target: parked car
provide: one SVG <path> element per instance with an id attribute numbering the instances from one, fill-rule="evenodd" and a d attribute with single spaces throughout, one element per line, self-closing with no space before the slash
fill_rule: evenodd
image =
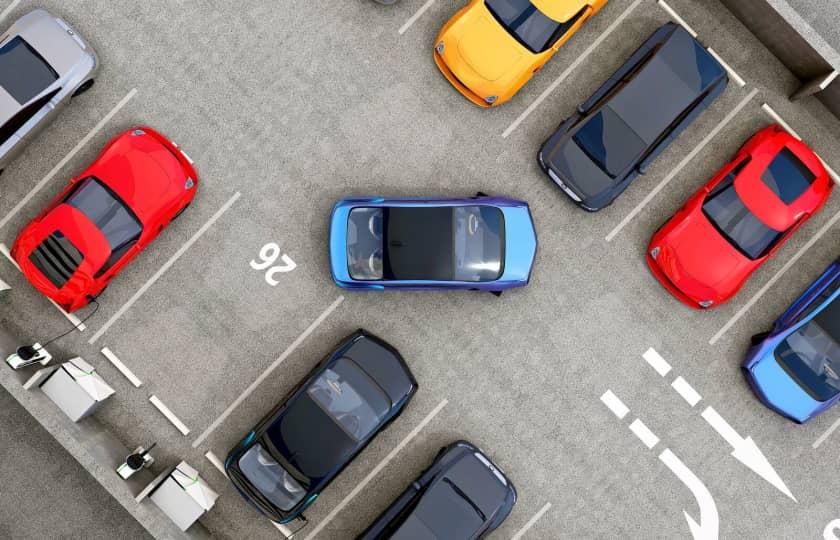
<path id="1" fill-rule="evenodd" d="M 645 173 L 653 161 L 705 110 L 723 93 L 728 82 L 726 70 L 682 26 L 669 22 L 658 29 L 642 45 L 571 117 L 565 120 L 543 145 L 538 154 L 539 165 L 555 184 L 559 187 L 578 205 L 588 211 L 597 211 L 612 203 L 638 176 Z"/>
<path id="2" fill-rule="evenodd" d="M 434 59 L 441 72 L 457 90 L 473 103 L 482 107 L 496 106 L 510 100 L 582 25 L 606 4 L 608 0 L 472 0 L 445 24 L 439 34 L 435 44 Z"/>
<path id="3" fill-rule="evenodd" d="M 331 218 L 330 253 L 332 275 L 336 284 L 343 288 L 367 290 L 401 289 L 406 290 L 433 290 L 462 289 L 495 292 L 527 285 L 537 249 L 536 235 L 528 206 L 526 202 L 480 195 L 470 198 L 445 198 L 435 199 L 413 198 L 392 199 L 380 198 L 354 198 L 341 200 L 334 207 Z"/>
<path id="4" fill-rule="evenodd" d="M 775 322 L 770 331 L 753 336 L 752 343 L 742 367 L 748 381 L 760 400 L 772 410 L 798 423 L 804 423 L 831 407 L 840 399 L 840 298 L 840 259 L 836 259 L 823 273 Z"/>
<path id="5" fill-rule="evenodd" d="M 357 540 L 370 540 L 479 539 L 497 529 L 509 515 L 516 501 L 517 495 L 514 486 L 501 470 L 480 449 L 465 441 L 459 441 L 441 450 L 433 464 L 398 497 Z"/>
<path id="6" fill-rule="evenodd" d="M 78 176 L 29 224 L 19 234 L 10 252 L 23 273 L 33 286 L 69 313 L 85 306 L 105 289 L 114 277 L 187 208 L 195 196 L 198 179 L 191 160 L 172 142 L 147 126 L 128 130 L 110 141 L 96 160 Z"/>
<path id="7" fill-rule="evenodd" d="M 72 98 L 80 95 L 92 87 L 98 66 L 97 56 L 91 47 L 63 20 L 42 9 L 36 9 L 21 18 L 0 36 L 0 174 L 23 147 L 25 143 L 33 138 Z"/>
<path id="8" fill-rule="evenodd" d="M 417 390 L 417 382 L 397 350 L 384 341 L 362 329 L 347 338 L 312 370 L 227 456 L 225 469 L 231 481 L 245 499 L 268 518 L 278 523 L 287 523 L 297 519 L 322 491 L 367 445 L 375 436 L 400 415 Z"/>
<path id="9" fill-rule="evenodd" d="M 723 304 L 734 296 L 750 276 L 763 264 L 793 235 L 795 231 L 821 208 L 830 196 L 833 184 L 819 158 L 802 142 L 792 136 L 777 124 L 759 132 L 751 138 L 730 162 L 688 200 L 680 210 L 655 233 L 648 247 L 647 262 L 652 272 L 665 288 L 686 305 L 696 309 L 706 309 Z"/>

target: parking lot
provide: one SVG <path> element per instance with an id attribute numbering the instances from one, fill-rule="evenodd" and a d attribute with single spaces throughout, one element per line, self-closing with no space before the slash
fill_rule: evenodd
<path id="1" fill-rule="evenodd" d="M 840 513 L 833 495 L 840 487 L 840 475 L 834 473 L 837 409 L 802 427 L 774 415 L 757 400 L 739 371 L 751 335 L 763 331 L 839 253 L 840 202 L 836 195 L 756 274 L 732 302 L 708 312 L 692 312 L 673 299 L 644 266 L 644 253 L 652 233 L 755 132 L 773 122 L 765 104 L 788 123 L 834 169 L 840 168 L 840 123 L 815 100 L 787 101 L 798 82 L 715 0 L 668 0 L 668 4 L 746 83 L 731 81 L 725 93 L 610 207 L 594 215 L 578 210 L 540 171 L 535 158 L 538 147 L 670 14 L 654 0 L 611 0 L 513 100 L 495 110 L 481 111 L 455 92 L 434 66 L 431 53 L 438 30 L 464 2 L 460 0 L 403 0 L 390 8 L 365 0 L 277 2 L 79 0 L 14 3 L 2 27 L 39 4 L 62 16 L 94 45 L 103 64 L 94 88 L 65 111 L 0 177 L 0 242 L 10 247 L 16 235 L 115 134 L 136 125 L 150 125 L 178 142 L 195 162 L 201 185 L 191 209 L 131 265 L 99 299 L 102 308 L 78 331 L 53 346 L 59 358 L 82 355 L 118 392 L 96 416 L 128 446 L 157 440 L 158 463 L 190 462 L 222 496 L 201 523 L 218 538 L 277 538 L 279 532 L 247 505 L 207 456 L 222 458 L 341 338 L 363 327 L 400 349 L 421 387 L 402 417 L 372 442 L 306 513 L 310 523 L 298 538 L 346 539 L 358 534 L 430 463 L 439 448 L 459 438 L 478 444 L 512 478 L 520 495 L 512 515 L 491 538 L 683 538 L 691 535 L 683 512 L 701 522 L 699 500 L 658 456 L 666 447 L 700 479 L 714 500 L 722 538 L 813 538 Z M 337 289 L 328 274 L 328 217 L 335 200 L 349 196 L 469 196 L 479 191 L 529 201 L 541 243 L 530 286 L 500 296 L 465 293 L 354 293 Z M 29 285 L 6 258 L 0 258 L 0 276 L 12 286 L 11 297 L 0 304 L 0 322 L 34 341 L 69 329 L 69 321 Z M 700 414 L 709 405 L 743 437 L 751 437 L 797 502 L 731 456 L 732 449 Z M 273 287 L 250 263 L 272 241 L 292 261 Z M 638 417 L 659 439 L 649 450 L 627 426 Z M 678 375 L 703 397 L 693 408 L 670 385 Z M 106 346 L 143 384 L 137 388 L 99 352 Z M 630 411 L 619 420 L 600 399 L 609 389 Z M 662 377 L 643 355 L 652 347 L 672 368 Z M 154 394 L 189 431 L 185 435 L 148 400 Z"/>

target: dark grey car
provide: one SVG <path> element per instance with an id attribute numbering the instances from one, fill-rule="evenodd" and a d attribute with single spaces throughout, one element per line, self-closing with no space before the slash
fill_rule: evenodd
<path id="1" fill-rule="evenodd" d="M 680 25 L 668 23 L 658 29 L 571 117 L 563 122 L 555 133 L 545 142 L 538 155 L 539 165 L 561 189 L 580 206 L 589 211 L 596 211 L 608 205 L 623 192 L 638 175 L 643 174 L 656 157 L 724 91 L 729 80 L 726 71 L 708 51 Z"/>
<path id="2" fill-rule="evenodd" d="M 0 173 L 33 136 L 47 124 L 72 97 L 80 95 L 92 86 L 98 62 L 95 52 L 66 22 L 42 9 L 36 9 L 21 18 L 0 36 Z"/>

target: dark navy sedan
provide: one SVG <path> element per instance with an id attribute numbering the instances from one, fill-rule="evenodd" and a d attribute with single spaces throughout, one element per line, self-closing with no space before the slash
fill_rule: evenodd
<path id="1" fill-rule="evenodd" d="M 278 523 L 287 523 L 298 518 L 320 493 L 386 425 L 399 415 L 417 390 L 418 385 L 401 356 L 391 345 L 360 329 L 344 341 L 309 373 L 297 388 L 261 421 L 228 455 L 225 464 L 227 475 L 245 499 L 270 519 Z"/>
<path id="2" fill-rule="evenodd" d="M 743 366 L 747 379 L 762 402 L 778 413 L 798 423 L 804 423 L 826 410 L 840 400 L 840 259 L 838 259 L 778 318 L 770 332 L 756 335 Z"/>
<path id="3" fill-rule="evenodd" d="M 656 31 L 587 101 L 580 105 L 574 115 L 563 122 L 555 133 L 545 142 L 538 155 L 539 164 L 556 185 L 585 210 L 597 211 L 613 202 L 639 174 L 644 174 L 650 165 L 724 90 L 728 82 L 727 72 L 708 51 L 680 25 L 667 23 Z"/>
<path id="4" fill-rule="evenodd" d="M 401 494 L 357 540 L 471 540 L 481 538 L 498 528 L 511 512 L 517 497 L 516 490 L 508 478 L 481 450 L 466 441 L 459 441 L 441 450 L 433 464 Z"/>

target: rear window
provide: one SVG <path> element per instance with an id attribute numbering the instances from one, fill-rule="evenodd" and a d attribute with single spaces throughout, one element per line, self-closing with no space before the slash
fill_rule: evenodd
<path id="1" fill-rule="evenodd" d="M 29 260 L 57 289 L 61 289 L 77 270 L 84 257 L 74 244 L 60 232 L 56 231 L 47 237 L 30 255 Z"/>
<path id="2" fill-rule="evenodd" d="M 647 147 L 645 143 L 611 107 L 605 106 L 574 134 L 573 139 L 585 154 L 606 173 L 613 178 L 623 173 L 634 161 L 638 159 Z"/>
<path id="3" fill-rule="evenodd" d="M 763 182 L 786 204 L 792 203 L 808 189 L 817 177 L 786 147 L 780 154 L 776 156 L 762 175 Z"/>
<path id="4" fill-rule="evenodd" d="M 49 87 L 53 83 L 58 80 L 58 74 L 27 42 L 20 37 L 16 37 L 9 42 L 0 49 L 0 85 L 21 105 L 25 104 Z"/>

